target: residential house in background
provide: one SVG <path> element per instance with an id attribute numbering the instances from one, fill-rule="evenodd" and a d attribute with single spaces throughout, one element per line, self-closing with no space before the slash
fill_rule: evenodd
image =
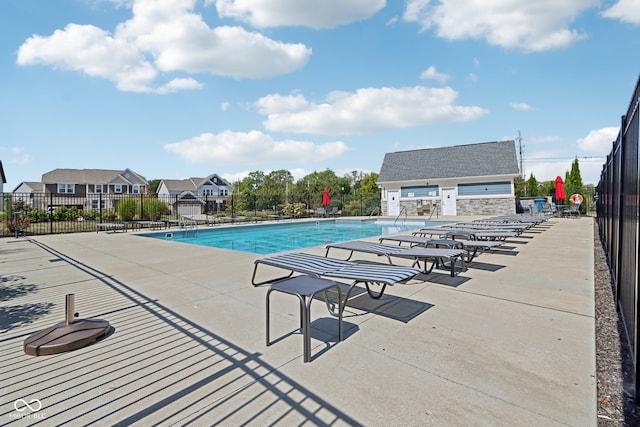
<path id="1" fill-rule="evenodd" d="M 221 211 L 225 210 L 227 201 L 233 192 L 233 185 L 215 173 L 205 178 L 191 178 L 180 180 L 162 179 L 157 190 L 158 198 L 166 201 L 170 200 L 170 204 L 172 212 L 181 216 L 192 216 L 207 213 Z"/>
<path id="2" fill-rule="evenodd" d="M 520 175 L 514 140 L 508 140 L 437 148 L 413 150 L 389 153 L 385 155 L 377 182 L 381 189 L 381 207 L 383 215 L 396 216 L 405 213 L 410 216 L 417 215 L 427 215 L 437 208 L 440 215 L 502 215 L 515 213 L 515 205 L 514 178 Z"/>
<path id="3" fill-rule="evenodd" d="M 13 202 L 21 202 L 28 206 L 33 206 L 33 202 L 34 194 L 40 194 L 44 193 L 44 185 L 40 182 L 31 182 L 23 181 L 12 191 Z"/>
<path id="4" fill-rule="evenodd" d="M 54 209 L 59 206 L 74 207 L 83 210 L 114 209 L 114 196 L 132 196 L 147 193 L 147 183 L 146 178 L 129 169 L 119 170 L 87 169 L 55 169 L 42 175 L 41 183 L 31 182 L 21 182 L 12 193 L 15 200 L 20 200 L 32 207 L 48 210 Z M 101 197 L 108 194 L 110 197 Z"/>

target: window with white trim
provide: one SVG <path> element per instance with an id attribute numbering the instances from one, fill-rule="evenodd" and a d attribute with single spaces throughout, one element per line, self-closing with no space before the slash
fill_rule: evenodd
<path id="1" fill-rule="evenodd" d="M 121 193 L 123 192 L 123 188 L 122 184 L 114 184 L 114 192 L 117 193 Z"/>
<path id="2" fill-rule="evenodd" d="M 75 186 L 74 184 L 64 183 L 58 183 L 57 185 L 58 193 L 71 194 L 75 193 Z"/>
<path id="3" fill-rule="evenodd" d="M 435 197 L 439 196 L 439 185 L 426 185 L 422 186 L 401 186 L 401 198 L 426 197 Z"/>
<path id="4" fill-rule="evenodd" d="M 91 209 L 93 210 L 97 210 L 105 207 L 105 201 L 103 200 L 101 201 L 97 199 L 92 199 L 91 202 Z"/>
<path id="5" fill-rule="evenodd" d="M 97 193 L 103 193 L 103 184 L 95 184 L 94 188 L 94 192 Z"/>
<path id="6" fill-rule="evenodd" d="M 507 181 L 498 181 L 496 182 L 488 182 L 472 183 L 458 184 L 458 195 L 463 196 L 494 195 L 506 195 L 511 194 L 511 182 Z"/>
<path id="7" fill-rule="evenodd" d="M 136 184 L 132 185 L 132 194 L 140 194 L 140 186 L 139 184 Z"/>

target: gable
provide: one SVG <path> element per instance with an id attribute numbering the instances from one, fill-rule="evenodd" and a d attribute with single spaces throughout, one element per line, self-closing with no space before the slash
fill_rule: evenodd
<path id="1" fill-rule="evenodd" d="M 108 184 L 112 183 L 131 184 L 137 184 L 146 185 L 146 179 L 128 169 L 123 171 L 117 170 L 89 169 L 56 169 L 42 175 L 42 182 L 46 184 L 71 183 L 76 184 Z"/>
<path id="2" fill-rule="evenodd" d="M 482 143 L 427 149 L 413 150 L 389 153 L 385 155 L 377 182 L 411 181 L 491 176 L 518 176 L 519 170 L 514 140 Z"/>

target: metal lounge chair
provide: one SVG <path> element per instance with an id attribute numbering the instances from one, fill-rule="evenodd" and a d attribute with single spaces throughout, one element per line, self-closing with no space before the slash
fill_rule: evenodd
<path id="1" fill-rule="evenodd" d="M 355 252 L 372 254 L 386 257 L 390 265 L 394 265 L 392 258 L 396 257 L 414 260 L 412 266 L 419 265 L 420 262 L 424 262 L 423 272 L 429 274 L 436 265 L 449 263 L 450 273 L 451 277 L 455 277 L 455 266 L 458 259 L 460 259 L 463 270 L 465 257 L 467 253 L 464 249 L 456 248 L 444 249 L 446 248 L 420 247 L 406 247 L 394 245 L 388 245 L 365 241 L 358 241 L 356 240 L 331 244 L 326 246 L 326 252 L 325 256 L 328 257 L 330 250 L 335 249 L 349 251 L 349 255 L 346 259 L 347 261 L 351 259 Z M 427 269 L 428 261 L 432 262 L 431 267 Z"/>
<path id="2" fill-rule="evenodd" d="M 530 228 L 530 224 L 526 224 L 518 223 L 520 224 L 506 223 L 497 223 L 493 224 L 477 222 L 465 222 L 452 225 L 445 226 L 445 228 L 468 229 L 473 229 L 481 231 L 491 230 L 504 231 L 513 231 L 519 234 L 521 234 Z"/>
<path id="3" fill-rule="evenodd" d="M 257 286 L 272 284 L 288 278 L 297 273 L 318 277 L 352 280 L 350 287 L 344 298 L 346 303 L 352 290 L 358 282 L 364 284 L 370 297 L 378 300 L 383 294 L 387 286 L 408 281 L 421 272 L 417 268 L 379 264 L 360 264 L 353 262 L 329 258 L 318 255 L 298 252 L 283 254 L 259 259 L 254 262 L 254 269 L 252 277 L 252 285 Z M 259 265 L 268 266 L 288 271 L 286 275 L 265 280 L 257 281 L 257 273 Z M 375 292 L 371 289 L 371 285 L 381 285 L 380 291 Z"/>
<path id="4" fill-rule="evenodd" d="M 411 234 L 418 236 L 429 236 L 438 235 L 441 237 L 453 239 L 460 238 L 468 240 L 502 241 L 504 241 L 510 237 L 517 237 L 519 233 L 508 230 L 497 230 L 493 229 L 489 230 L 465 229 L 451 229 L 439 228 L 437 231 L 432 228 L 425 228 L 414 232 Z"/>
<path id="5" fill-rule="evenodd" d="M 386 241 L 396 242 L 400 245 L 404 243 L 408 244 L 411 246 L 434 246 L 438 247 L 447 246 L 451 248 L 464 248 L 467 252 L 467 257 L 466 262 L 471 262 L 479 253 L 499 247 L 503 245 L 503 243 L 499 241 L 473 240 L 435 239 L 428 237 L 424 237 L 412 235 L 392 235 L 390 236 L 384 236 L 379 239 L 380 244 Z"/>
<path id="6" fill-rule="evenodd" d="M 339 341 L 343 341 L 343 330 L 342 323 L 343 313 L 352 291 L 357 283 L 365 283 L 369 296 L 375 299 L 381 298 L 386 286 L 410 280 L 421 271 L 414 268 L 392 266 L 383 264 L 360 264 L 303 253 L 289 253 L 256 260 L 252 279 L 253 286 L 270 284 L 266 297 L 266 343 L 268 347 L 271 343 L 270 336 L 270 305 L 269 296 L 274 291 L 294 295 L 299 299 L 301 316 L 300 323 L 303 336 L 303 350 L 304 362 L 310 362 L 312 358 L 311 353 L 311 328 L 310 317 L 311 303 L 315 295 L 321 292 L 325 293 L 325 302 L 331 315 L 338 317 Z M 290 274 L 260 282 L 256 282 L 256 274 L 259 265 L 263 265 L 288 270 Z M 338 283 L 329 279 L 346 279 L 353 280 L 344 297 Z M 337 310 L 327 294 L 332 287 L 337 294 Z M 370 282 L 383 286 L 378 293 L 374 293 L 370 288 Z M 293 276 L 295 272 L 303 274 Z"/>

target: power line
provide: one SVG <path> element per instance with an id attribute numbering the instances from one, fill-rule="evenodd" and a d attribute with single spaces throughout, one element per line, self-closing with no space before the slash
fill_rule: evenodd
<path id="1" fill-rule="evenodd" d="M 586 156 L 584 157 L 569 157 L 563 158 L 559 157 L 539 158 L 530 158 L 524 159 L 524 162 L 536 162 L 540 161 L 555 162 L 572 161 L 576 159 L 580 160 L 591 161 L 599 161 L 603 162 L 607 159 L 604 157 Z"/>

